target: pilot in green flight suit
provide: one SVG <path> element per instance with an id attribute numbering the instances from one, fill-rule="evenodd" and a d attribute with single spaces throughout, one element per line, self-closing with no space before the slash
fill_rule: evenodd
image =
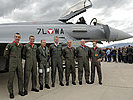
<path id="1" fill-rule="evenodd" d="M 24 75 L 24 94 L 27 95 L 28 93 L 28 88 L 30 76 L 31 72 L 32 74 L 32 87 L 31 91 L 40 92 L 38 91 L 40 90 L 36 89 L 37 83 L 37 60 L 36 53 L 37 47 L 34 43 L 35 37 L 34 36 L 30 36 L 29 38 L 30 42 L 25 45 L 23 51 L 23 55 L 25 60 Z"/>
<path id="2" fill-rule="evenodd" d="M 94 82 L 95 74 L 95 68 L 97 68 L 98 77 L 99 81 L 99 84 L 102 85 L 102 75 L 101 69 L 101 65 L 100 61 L 101 63 L 101 59 L 103 55 L 103 53 L 100 48 L 98 48 L 96 44 L 97 44 L 94 40 L 93 42 L 93 48 L 91 48 L 91 84 L 95 83 Z"/>
<path id="3" fill-rule="evenodd" d="M 50 89 L 49 84 L 49 59 L 50 55 L 49 54 L 49 50 L 47 46 L 46 45 L 46 41 L 45 40 L 41 40 L 41 46 L 38 47 L 37 52 L 37 57 L 39 68 L 39 78 L 40 90 L 43 90 L 43 81 L 44 83 L 43 78 L 43 74 L 45 70 L 45 88 Z"/>
<path id="4" fill-rule="evenodd" d="M 71 41 L 68 40 L 67 43 L 67 47 L 63 49 L 63 55 L 65 59 L 65 64 L 66 66 L 65 71 L 66 85 L 67 87 L 69 85 L 69 81 L 70 73 L 72 74 L 72 84 L 75 85 L 77 84 L 75 83 L 76 77 L 75 64 L 75 48 L 73 47 L 71 47 Z"/>
<path id="5" fill-rule="evenodd" d="M 19 42 L 21 38 L 20 33 L 15 33 L 14 38 L 15 39 L 14 42 L 11 43 L 7 45 L 4 52 L 4 56 L 8 59 L 9 59 L 9 71 L 8 86 L 8 90 L 10 94 L 10 98 L 14 98 L 13 87 L 13 82 L 15 75 L 15 71 L 17 74 L 18 81 L 19 95 L 24 96 L 23 89 L 23 74 L 22 59 L 22 53 L 23 45 L 19 43 Z"/>
<path id="6" fill-rule="evenodd" d="M 87 84 L 91 83 L 89 81 L 90 72 L 89 65 L 90 50 L 90 48 L 86 46 L 85 47 L 85 42 L 82 38 L 81 43 L 81 45 L 80 46 L 76 48 L 76 55 L 78 62 L 78 76 L 79 84 L 82 85 L 83 70 L 84 67 L 85 75 L 85 79 Z"/>
<path id="7" fill-rule="evenodd" d="M 55 83 L 56 71 L 56 66 L 58 69 L 59 77 L 60 85 L 63 86 L 65 85 L 62 83 L 63 79 L 63 66 L 62 62 L 63 64 L 62 59 L 62 46 L 63 45 L 59 44 L 59 39 L 56 35 L 56 37 L 54 37 L 54 40 L 55 44 L 50 45 L 50 49 L 51 63 L 51 73 L 52 87 L 55 87 Z"/>

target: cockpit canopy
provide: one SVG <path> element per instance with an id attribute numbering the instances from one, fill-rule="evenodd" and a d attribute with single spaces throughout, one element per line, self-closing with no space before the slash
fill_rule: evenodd
<path id="1" fill-rule="evenodd" d="M 78 15 L 86 11 L 86 9 L 90 8 L 91 6 L 92 8 L 92 4 L 90 0 L 83 0 L 79 2 L 67 10 L 66 13 L 63 14 L 63 15 L 59 20 L 63 22 L 65 22 Z"/>

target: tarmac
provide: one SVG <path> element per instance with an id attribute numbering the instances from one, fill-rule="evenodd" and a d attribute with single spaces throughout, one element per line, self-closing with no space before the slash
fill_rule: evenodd
<path id="1" fill-rule="evenodd" d="M 15 98 L 12 100 L 133 100 L 133 64 L 117 63 L 114 62 L 114 63 L 103 62 L 101 63 L 102 67 L 103 85 L 99 85 L 98 83 L 97 74 L 96 72 L 95 83 L 91 85 L 89 85 L 85 83 L 85 79 L 83 77 L 83 85 L 79 85 L 78 82 L 78 77 L 76 80 L 77 85 L 75 86 L 71 84 L 71 81 L 69 86 L 65 86 L 61 87 L 59 84 L 58 80 L 58 76 L 56 76 L 56 83 L 55 87 L 48 90 L 49 89 L 43 88 L 45 89 L 37 93 L 30 91 L 31 89 L 31 81 L 30 83 L 28 95 L 27 95 L 23 97 L 18 95 L 17 80 L 17 79 L 15 76 L 14 83 L 14 92 Z M 8 74 L 9 73 L 0 73 L 0 100 L 10 100 L 7 88 Z M 65 77 L 64 79 L 64 84 L 65 82 Z M 50 85 L 51 87 L 51 83 L 50 81 Z M 39 86 L 38 84 L 38 88 L 39 90 Z M 70 79 L 71 80 L 71 76 Z"/>

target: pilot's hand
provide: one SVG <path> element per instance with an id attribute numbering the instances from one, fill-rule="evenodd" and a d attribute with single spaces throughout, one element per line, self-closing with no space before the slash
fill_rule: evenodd
<path id="1" fill-rule="evenodd" d="M 97 59 L 98 63 L 99 62 L 103 59 Z"/>

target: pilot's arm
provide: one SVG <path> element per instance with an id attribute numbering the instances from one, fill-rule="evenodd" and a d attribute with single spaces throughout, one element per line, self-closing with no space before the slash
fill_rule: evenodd
<path id="1" fill-rule="evenodd" d="M 78 52 L 79 54 L 78 46 L 75 51 L 76 60 L 77 58 L 78 60 Z"/>
<path id="2" fill-rule="evenodd" d="M 39 48 L 37 48 L 36 53 L 36 57 L 38 62 L 40 62 L 40 52 Z"/>
<path id="3" fill-rule="evenodd" d="M 88 46 L 88 60 L 90 58 L 91 60 L 91 50 Z"/>
<path id="4" fill-rule="evenodd" d="M 7 45 L 4 51 L 4 56 L 7 58 L 5 59 L 9 59 L 10 51 L 10 44 L 7 44 Z"/>
<path id="5" fill-rule="evenodd" d="M 49 48 L 50 58 L 52 55 L 52 45 L 51 44 Z"/>
<path id="6" fill-rule="evenodd" d="M 90 56 L 89 57 L 91 62 L 92 62 L 92 58 L 91 47 L 90 50 L 89 54 Z"/>
<path id="7" fill-rule="evenodd" d="M 24 59 L 26 59 L 26 45 L 23 46 L 22 57 Z"/>
<path id="8" fill-rule="evenodd" d="M 104 57 L 104 51 L 101 50 L 101 47 L 100 49 L 100 58 L 99 56 L 100 59 Z"/>
<path id="9" fill-rule="evenodd" d="M 62 52 L 64 59 L 66 54 L 65 49 L 63 49 L 63 54 Z"/>
<path id="10" fill-rule="evenodd" d="M 51 63 L 50 62 L 50 50 L 48 48 L 48 57 L 47 62 Z"/>
<path id="11" fill-rule="evenodd" d="M 76 49 L 74 48 L 73 54 L 74 52 L 74 57 L 76 60 Z"/>

